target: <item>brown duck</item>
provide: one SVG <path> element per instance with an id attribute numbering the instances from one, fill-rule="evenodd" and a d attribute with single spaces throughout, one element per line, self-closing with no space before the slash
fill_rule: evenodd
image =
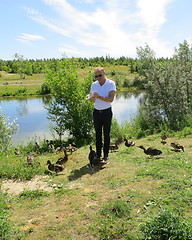
<path id="1" fill-rule="evenodd" d="M 96 160 L 96 153 L 93 149 L 91 145 L 90 147 L 90 151 L 88 155 L 88 159 L 89 159 L 90 166 L 91 166 L 95 165 L 93 163 L 95 158 Z"/>
<path id="2" fill-rule="evenodd" d="M 64 169 L 65 168 L 61 165 L 57 164 L 52 164 L 50 160 L 47 161 L 48 168 L 49 170 L 55 172 L 57 174 L 59 172 L 63 171 Z"/>
<path id="3" fill-rule="evenodd" d="M 180 143 L 176 142 L 172 142 L 170 145 L 173 147 L 173 151 L 180 151 L 180 148 L 184 153 L 184 148 Z"/>
<path id="4" fill-rule="evenodd" d="M 125 144 L 126 147 L 130 147 L 135 145 L 135 142 L 133 142 L 125 138 L 124 140 Z"/>
<path id="5" fill-rule="evenodd" d="M 28 153 L 27 156 L 27 164 L 31 166 L 33 166 L 35 157 L 33 153 Z"/>
<path id="6" fill-rule="evenodd" d="M 19 154 L 20 156 L 20 150 L 16 148 L 15 149 L 14 154 L 18 156 Z"/>
<path id="7" fill-rule="evenodd" d="M 72 154 L 75 150 L 76 152 L 77 148 L 75 145 L 75 143 L 71 143 L 73 144 L 68 144 L 70 145 L 66 147 L 66 151 L 71 153 L 69 154 Z"/>
<path id="8" fill-rule="evenodd" d="M 167 143 L 166 142 L 165 140 L 167 139 L 167 136 L 165 132 L 161 137 L 161 142 L 163 145 Z"/>
<path id="9" fill-rule="evenodd" d="M 58 159 L 56 163 L 56 164 L 63 165 L 68 161 L 68 156 L 66 152 L 66 151 L 65 147 L 63 151 L 64 151 L 64 156 L 59 158 Z"/>
<path id="10" fill-rule="evenodd" d="M 158 149 L 151 147 L 150 147 L 146 149 L 144 146 L 140 145 L 141 146 L 137 146 L 142 149 L 143 149 L 145 154 L 150 156 L 151 157 L 156 156 L 162 154 L 162 151 Z"/>
<path id="11" fill-rule="evenodd" d="M 111 149 L 111 153 L 112 152 L 118 149 L 119 148 L 117 144 L 117 143 L 113 144 L 110 144 L 109 149 L 110 151 Z"/>
<path id="12" fill-rule="evenodd" d="M 102 168 L 102 167 L 107 164 L 109 163 L 104 160 L 96 158 L 94 158 L 92 162 L 92 163 L 91 167 L 95 166 L 96 167 Z"/>

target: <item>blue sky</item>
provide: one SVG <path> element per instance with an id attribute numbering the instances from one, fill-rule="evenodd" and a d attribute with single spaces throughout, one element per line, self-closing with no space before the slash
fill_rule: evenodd
<path id="1" fill-rule="evenodd" d="M 0 25 L 1 29 L 0 48 L 0 59 L 5 60 L 13 60 L 15 52 L 27 59 L 60 58 L 64 56 L 71 57 L 99 57 L 108 55 L 117 58 L 123 56 L 136 58 L 136 47 L 144 47 L 146 43 L 155 51 L 157 57 L 168 57 L 172 56 L 175 48 L 186 39 L 190 45 L 192 42 L 192 13 L 191 15 L 192 4 L 192 0 L 92 0 L 0 0 Z"/>

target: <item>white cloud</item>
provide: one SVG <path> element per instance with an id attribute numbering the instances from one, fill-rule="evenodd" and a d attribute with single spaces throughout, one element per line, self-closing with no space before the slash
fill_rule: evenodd
<path id="1" fill-rule="evenodd" d="M 17 40 L 24 43 L 30 43 L 31 41 L 44 40 L 44 37 L 40 36 L 41 35 L 36 35 L 23 33 L 15 40 Z"/>
<path id="2" fill-rule="evenodd" d="M 68 54 L 75 56 L 80 55 L 84 54 L 83 53 L 83 52 L 79 50 L 75 47 L 71 45 L 67 44 L 64 44 L 63 46 L 58 49 L 58 51 L 63 55 L 67 55 L 68 57 Z"/>
<path id="3" fill-rule="evenodd" d="M 27 7 L 23 7 L 23 8 L 28 14 L 35 15 L 40 15 L 40 12 L 32 8 Z"/>
<path id="4" fill-rule="evenodd" d="M 158 49 L 161 56 L 171 54 L 171 50 L 167 47 L 168 43 L 161 40 L 158 35 L 163 25 L 166 21 L 166 9 L 173 0 L 160 0 L 156 1 L 152 0 L 137 0 L 135 5 L 133 7 L 133 1 L 129 0 L 103 0 L 100 5 L 96 6 L 94 11 L 80 11 L 69 3 L 67 0 L 44 0 L 42 1 L 57 13 L 57 17 L 53 19 L 42 14 L 35 10 L 29 9 L 27 11 L 31 16 L 32 19 L 45 26 L 52 31 L 63 36 L 69 40 L 71 45 L 74 44 L 81 46 L 84 48 L 90 48 L 97 53 L 109 54 L 114 57 L 118 57 L 124 55 L 134 57 L 136 51 L 136 47 L 144 45 L 146 43 L 152 48 Z M 80 51 L 70 47 L 71 48 L 67 48 L 68 53 L 75 54 L 81 53 Z M 85 4 L 93 4 L 98 2 L 96 1 L 88 1 L 84 0 L 83 2 L 88 2 Z M 24 38 L 19 39 L 24 41 Z"/>

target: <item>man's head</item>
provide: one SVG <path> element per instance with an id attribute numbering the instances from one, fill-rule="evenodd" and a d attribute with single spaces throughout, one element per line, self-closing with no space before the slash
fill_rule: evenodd
<path id="1" fill-rule="evenodd" d="M 101 85 L 105 83 L 106 78 L 105 77 L 105 72 L 103 68 L 102 67 L 98 67 L 96 68 L 95 68 L 94 72 L 96 80 L 98 80 L 98 81 Z"/>

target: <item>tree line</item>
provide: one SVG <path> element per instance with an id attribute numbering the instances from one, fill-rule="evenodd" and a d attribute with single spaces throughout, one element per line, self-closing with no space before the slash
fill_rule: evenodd
<path id="1" fill-rule="evenodd" d="M 8 73 L 11 73 L 20 74 L 21 78 L 25 75 L 30 75 L 40 73 L 45 73 L 47 68 L 48 69 L 51 67 L 55 66 L 55 67 L 63 61 L 66 57 L 58 59 L 53 58 L 49 59 L 25 59 L 23 55 L 19 55 L 17 52 L 14 56 L 14 60 L 4 60 L 0 59 L 0 71 L 4 71 Z M 101 66 L 128 66 L 130 67 L 130 71 L 131 73 L 138 72 L 140 64 L 140 59 L 136 58 L 133 58 L 122 56 L 118 58 L 114 58 L 109 56 L 104 57 L 102 56 L 103 57 L 85 58 L 73 58 L 75 57 L 69 58 L 80 68 L 92 67 Z M 156 61 L 162 62 L 166 62 L 170 59 L 166 58 L 160 58 Z"/>

